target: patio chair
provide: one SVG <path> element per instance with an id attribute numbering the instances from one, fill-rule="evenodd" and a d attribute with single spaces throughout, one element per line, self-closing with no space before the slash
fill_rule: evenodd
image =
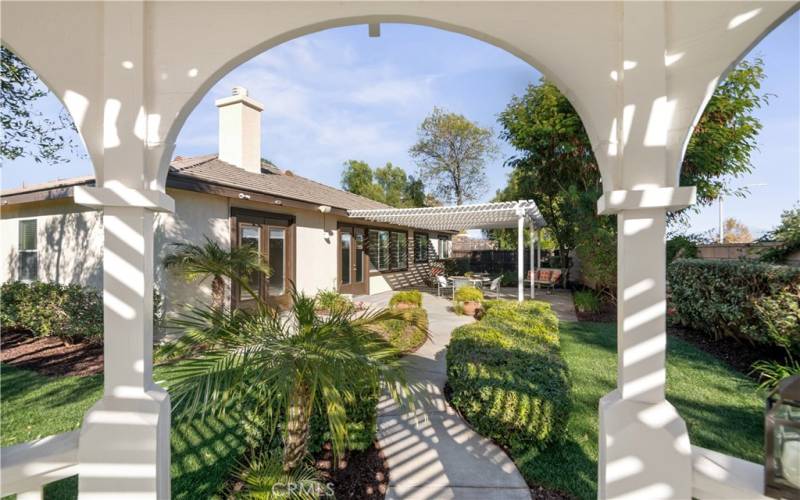
<path id="1" fill-rule="evenodd" d="M 500 298 L 500 287 L 502 276 L 498 276 L 498 277 L 492 280 L 489 286 L 489 290 L 495 292 L 495 298 L 498 299 Z"/>
<path id="2" fill-rule="evenodd" d="M 441 275 L 434 275 L 433 277 L 436 284 L 437 290 L 437 296 L 441 296 L 442 289 L 446 289 L 453 288 L 453 292 L 454 294 L 454 289 L 452 284 L 448 282 L 448 280 L 445 276 Z"/>

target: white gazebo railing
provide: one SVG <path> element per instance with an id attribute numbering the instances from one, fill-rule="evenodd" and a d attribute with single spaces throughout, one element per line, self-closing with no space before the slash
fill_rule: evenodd
<path id="1" fill-rule="evenodd" d="M 14 494 L 18 500 L 41 500 L 43 496 L 43 488 L 46 484 L 78 474 L 78 448 L 80 431 L 76 430 L 43 438 L 39 440 L 2 448 L 0 455 L 0 480 L 2 484 L 0 494 L 4 496 Z"/>
<path id="2" fill-rule="evenodd" d="M 534 299 L 534 248 L 538 243 L 540 229 L 546 225 L 534 201 L 530 200 L 415 208 L 391 208 L 347 211 L 351 218 L 359 218 L 375 222 L 401 225 L 431 231 L 462 231 L 472 229 L 489 229 L 518 228 L 518 301 L 524 301 L 524 223 L 528 221 L 530 228 L 530 261 L 531 265 L 530 296 Z"/>

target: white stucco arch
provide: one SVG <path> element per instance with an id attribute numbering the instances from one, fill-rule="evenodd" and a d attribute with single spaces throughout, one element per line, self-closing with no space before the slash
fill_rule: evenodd
<path id="1" fill-rule="evenodd" d="M 347 24 L 402 21 L 456 31 L 499 46 L 535 66 L 562 88 L 581 116 L 594 147 L 606 191 L 598 202 L 599 213 L 617 216 L 618 226 L 618 363 L 617 388 L 600 400 L 599 497 L 604 498 L 707 498 L 735 483 L 716 473 L 698 490 L 703 472 L 692 467 L 694 453 L 684 421 L 666 398 L 666 346 L 665 213 L 694 203 L 694 188 L 677 186 L 682 155 L 689 133 L 721 76 L 768 31 L 798 7 L 796 2 L 742 1 L 703 2 L 657 1 L 542 2 L 377 0 L 224 2 L 219 0 L 98 2 L 6 0 L 0 4 L 2 40 L 37 70 L 75 118 L 95 168 L 99 187 L 81 190 L 78 202 L 104 210 L 104 309 L 106 360 L 104 397 L 86 414 L 78 448 L 79 489 L 86 498 L 106 498 L 125 493 L 137 498 L 169 498 L 169 398 L 152 379 L 152 283 L 154 212 L 175 207 L 164 191 L 165 170 L 180 126 L 199 98 L 226 72 L 258 52 L 304 34 Z M 153 474 L 131 481 L 124 475 L 130 463 L 140 464 Z M 621 476 L 614 464 L 631 459 L 639 465 Z"/>
<path id="2" fill-rule="evenodd" d="M 573 92 L 567 83 L 538 60 L 535 54 L 528 53 L 502 39 L 468 28 L 451 24 L 435 19 L 405 15 L 387 14 L 375 15 L 334 19 L 298 28 L 278 35 L 245 50 L 224 63 L 198 86 L 193 95 L 187 99 L 165 133 L 164 143 L 171 146 L 164 149 L 158 164 L 157 182 L 162 186 L 165 181 L 175 142 L 187 118 L 212 87 L 232 71 L 249 60 L 286 42 L 311 34 L 342 27 L 364 25 L 366 35 L 366 26 L 370 24 L 408 24 L 438 29 L 470 37 L 501 49 L 517 57 L 539 72 L 548 80 L 555 84 L 568 99 L 579 115 L 590 137 L 595 140 L 598 136 L 589 124 L 589 114 L 588 107 L 581 98 L 580 94 Z"/>
<path id="3" fill-rule="evenodd" d="M 747 45 L 743 48 L 737 47 L 739 51 L 735 57 L 724 66 L 725 61 L 719 61 L 710 68 L 711 72 L 719 71 L 714 81 L 714 85 L 708 85 L 704 88 L 705 93 L 702 99 L 697 106 L 690 127 L 686 132 L 680 143 L 680 153 L 677 159 L 677 165 L 674 166 L 675 170 L 675 186 L 680 185 L 680 178 L 682 166 L 682 162 L 695 128 L 718 85 L 726 79 L 728 74 L 767 36 L 774 30 L 783 23 L 800 9 L 800 1 L 794 4 L 790 4 L 787 10 L 770 24 L 756 37 Z"/>

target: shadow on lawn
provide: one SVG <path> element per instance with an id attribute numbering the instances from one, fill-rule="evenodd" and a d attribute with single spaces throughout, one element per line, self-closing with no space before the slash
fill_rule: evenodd
<path id="1" fill-rule="evenodd" d="M 83 377 L 72 377 L 56 378 L 46 377 L 29 370 L 2 366 L 0 373 L 2 380 L 3 401 L 7 401 L 22 397 L 29 394 L 32 388 L 41 387 L 44 379 L 46 388 L 34 396 L 30 396 L 29 402 L 31 406 L 40 405 L 50 407 L 64 406 L 89 397 L 95 394 L 99 397 L 104 378 L 100 375 Z M 47 384 L 48 380 L 55 383 Z"/>

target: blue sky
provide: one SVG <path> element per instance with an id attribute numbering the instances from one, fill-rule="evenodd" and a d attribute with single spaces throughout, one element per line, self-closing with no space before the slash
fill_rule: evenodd
<path id="1" fill-rule="evenodd" d="M 176 154 L 186 156 L 216 152 L 217 135 L 217 111 L 212 101 L 229 94 L 235 85 L 245 86 L 253 97 L 265 104 L 262 122 L 262 154 L 281 167 L 338 187 L 344 160 L 363 160 L 377 167 L 389 161 L 415 175 L 416 168 L 407 151 L 415 141 L 417 126 L 435 105 L 461 114 L 498 132 L 496 118 L 514 94 L 521 94 L 529 83 L 536 82 L 541 75 L 534 68 L 502 50 L 468 37 L 426 27 L 384 24 L 380 38 L 368 38 L 366 25 L 329 30 L 294 40 L 261 54 L 233 71 L 214 86 L 190 116 L 178 138 Z M 778 223 L 780 212 L 800 200 L 800 12 L 779 26 L 752 51 L 765 59 L 767 79 L 763 90 L 776 95 L 768 107 L 757 112 L 765 128 L 759 137 L 760 149 L 753 157 L 754 173 L 733 181 L 733 186 L 767 183 L 753 188 L 747 200 L 726 199 L 725 214 L 742 220 L 756 235 Z M 24 160 L 5 163 L 2 169 L 2 188 L 91 173 L 87 160 L 77 160 L 53 167 Z M 502 163 L 515 152 L 500 140 L 502 154 L 487 167 L 489 183 L 484 198 L 488 199 L 504 185 L 508 170 Z M 692 216 L 689 231 L 698 232 L 716 227 L 717 208 L 712 206 Z M 53 96 L 39 102 L 44 114 L 56 114 L 61 106 Z"/>

